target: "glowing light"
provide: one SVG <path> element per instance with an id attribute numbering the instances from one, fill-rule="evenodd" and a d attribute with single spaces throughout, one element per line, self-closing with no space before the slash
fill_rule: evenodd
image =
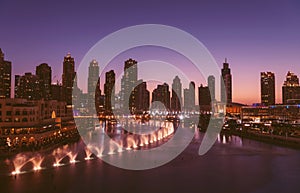
<path id="1" fill-rule="evenodd" d="M 16 170 L 12 172 L 12 175 L 15 175 L 20 174 L 20 171 L 18 170 Z"/>

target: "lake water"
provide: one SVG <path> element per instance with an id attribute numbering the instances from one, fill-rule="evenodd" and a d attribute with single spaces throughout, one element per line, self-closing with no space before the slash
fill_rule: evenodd
<path id="1" fill-rule="evenodd" d="M 37 171 L 31 171 L 34 166 L 33 161 L 25 163 L 21 170 L 25 173 L 15 175 L 8 175 L 14 170 L 13 161 L 16 157 L 0 161 L 0 192 L 6 193 L 13 192 L 31 192 L 36 193 L 45 192 L 63 192 L 78 193 L 86 192 L 115 193 L 119 192 L 126 193 L 162 193 L 170 192 L 174 193 L 225 192 L 299 192 L 300 172 L 300 151 L 280 147 L 234 136 L 220 136 L 212 148 L 203 156 L 198 155 L 199 146 L 203 137 L 203 133 L 196 133 L 196 136 L 184 152 L 180 154 L 177 158 L 163 166 L 154 169 L 139 171 L 124 170 L 110 165 L 97 158 L 90 160 L 86 160 L 85 146 L 83 142 L 79 142 L 75 144 L 66 146 L 47 152 L 39 153 L 39 157 L 42 161 L 41 167 L 44 169 Z M 54 155 L 58 156 L 63 154 L 68 156 L 61 156 L 61 163 L 66 164 L 59 167 L 53 167 L 53 163 L 56 161 Z M 20 161 L 23 156 L 23 161 L 30 158 L 30 156 L 38 156 L 34 153 L 18 154 Z M 70 164 L 69 161 L 76 155 L 76 163 Z"/>

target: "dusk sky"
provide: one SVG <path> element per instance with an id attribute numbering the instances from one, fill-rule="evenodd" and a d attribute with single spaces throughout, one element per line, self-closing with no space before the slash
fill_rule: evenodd
<path id="1" fill-rule="evenodd" d="M 275 73 L 276 83 L 276 102 L 281 104 L 281 88 L 286 74 L 289 70 L 300 76 L 300 2 L 296 0 L 292 1 L 209 1 L 155 1 L 113 1 L 38 1 L 28 0 L 24 1 L 0 0 L 0 46 L 5 54 L 6 59 L 12 61 L 13 67 L 13 75 L 28 72 L 34 72 L 37 65 L 44 62 L 48 63 L 52 68 L 54 81 L 59 80 L 61 76 L 63 58 L 69 51 L 75 59 L 76 65 L 78 65 L 88 50 L 102 38 L 111 33 L 122 28 L 140 24 L 162 24 L 177 27 L 191 34 L 200 40 L 208 49 L 221 67 L 225 57 L 227 57 L 232 71 L 233 79 L 233 101 L 249 104 L 260 101 L 260 71 L 271 71 Z M 201 82 L 200 77 L 193 77 L 198 87 Z M 124 64 L 120 62 L 122 69 Z"/>

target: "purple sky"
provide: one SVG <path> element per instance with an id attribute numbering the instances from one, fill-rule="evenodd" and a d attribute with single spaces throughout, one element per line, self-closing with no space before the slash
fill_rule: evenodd
<path id="1" fill-rule="evenodd" d="M 276 78 L 276 101 L 281 103 L 281 87 L 288 69 L 300 76 L 300 4 L 298 0 L 290 1 L 209 1 L 149 1 L 103 1 L 36 1 L 28 0 L 24 1 L 2 0 L 0 4 L 0 45 L 7 59 L 13 61 L 13 74 L 22 74 L 26 71 L 34 71 L 36 65 L 45 62 L 52 66 L 54 80 L 60 79 L 62 71 L 62 61 L 67 52 L 71 53 L 78 65 L 88 49 L 103 37 L 119 29 L 133 25 L 149 23 L 165 24 L 177 27 L 190 33 L 201 41 L 209 50 L 221 66 L 225 57 L 227 57 L 233 74 L 233 101 L 246 103 L 259 102 L 260 87 L 259 82 L 260 71 L 274 71 Z M 199 87 L 200 82 L 196 76 L 195 81 Z"/>

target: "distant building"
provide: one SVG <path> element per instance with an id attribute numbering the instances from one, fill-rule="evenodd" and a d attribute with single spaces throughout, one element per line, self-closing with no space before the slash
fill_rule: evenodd
<path id="1" fill-rule="evenodd" d="M 105 97 L 105 110 L 108 112 L 112 112 L 113 108 L 114 110 L 115 90 L 115 74 L 113 70 L 108 71 L 110 72 L 106 72 L 105 77 L 104 91 Z"/>
<path id="2" fill-rule="evenodd" d="M 177 112 L 181 111 L 181 106 L 183 106 L 182 103 L 182 85 L 180 80 L 178 76 L 176 76 L 173 80 L 172 86 L 172 90 L 171 107 L 172 111 L 177 111 Z"/>
<path id="3" fill-rule="evenodd" d="M 214 101 L 215 101 L 216 97 L 215 99 L 215 77 L 213 75 L 209 75 L 211 76 L 208 76 L 208 87 L 210 92 L 211 100 Z"/>
<path id="4" fill-rule="evenodd" d="M 134 92 L 134 89 L 137 84 L 137 61 L 134 60 L 130 58 L 131 59 L 126 60 L 124 64 L 124 74 L 121 80 L 121 98 L 122 108 L 125 108 L 130 110 L 130 112 L 132 112 L 135 104 L 134 98 L 131 98 L 135 95 L 131 93 Z"/>
<path id="5" fill-rule="evenodd" d="M 143 80 L 139 80 L 137 84 L 138 84 L 135 88 L 135 93 L 134 91 L 135 97 L 134 95 L 135 105 L 134 112 L 137 113 L 141 113 L 149 110 L 150 94 L 151 93 L 147 90 L 147 86 L 146 82 L 143 82 Z"/>
<path id="6" fill-rule="evenodd" d="M 289 104 L 296 103 L 300 104 L 300 89 L 298 76 L 291 72 L 289 70 L 286 76 L 286 79 L 282 87 L 282 103 L 285 104 Z"/>
<path id="7" fill-rule="evenodd" d="M 189 88 L 188 89 L 184 89 L 184 109 L 188 111 L 196 110 L 195 109 L 195 84 L 192 80 L 189 84 Z"/>
<path id="8" fill-rule="evenodd" d="M 261 103 L 266 106 L 275 104 L 275 77 L 274 73 L 270 72 L 261 72 Z"/>
<path id="9" fill-rule="evenodd" d="M 51 98 L 51 90 L 52 72 L 51 67 L 46 64 L 47 63 L 43 63 L 36 67 L 36 74 L 39 80 L 40 89 L 41 97 L 42 98 L 46 100 L 50 100 Z"/>
<path id="10" fill-rule="evenodd" d="M 156 101 L 161 103 L 164 107 L 165 108 L 163 109 L 170 110 L 170 96 L 169 85 L 166 83 L 165 83 L 161 85 L 158 85 L 156 89 L 153 90 L 152 95 L 152 103 Z M 152 108 L 163 108 L 162 106 L 155 106 Z"/>
<path id="11" fill-rule="evenodd" d="M 16 88 L 15 93 L 15 97 L 18 98 L 32 100 L 39 100 L 41 99 L 41 95 L 39 78 L 35 75 L 29 72 L 22 76 L 16 75 L 15 79 L 17 80 L 17 84 L 15 88 Z"/>
<path id="12" fill-rule="evenodd" d="M 19 75 L 15 75 L 14 91 L 14 98 L 20 98 L 20 96 L 18 95 L 20 91 L 19 90 L 20 80 L 21 76 Z"/>
<path id="13" fill-rule="evenodd" d="M 198 97 L 199 107 L 201 112 L 206 112 L 211 111 L 212 107 L 211 100 L 210 90 L 208 86 L 204 86 L 201 84 L 199 88 L 198 86 Z"/>
<path id="14" fill-rule="evenodd" d="M 232 103 L 232 80 L 231 69 L 229 67 L 229 63 L 228 63 L 226 58 L 225 57 L 225 62 L 223 63 L 223 67 L 221 71 L 221 102 L 226 103 Z"/>
<path id="15" fill-rule="evenodd" d="M 64 101 L 65 97 L 65 89 L 63 89 L 62 85 L 57 82 L 57 84 L 51 84 L 51 99 L 54 100 L 60 101 Z"/>
<path id="16" fill-rule="evenodd" d="M 72 104 L 72 92 L 74 80 L 76 75 L 75 69 L 75 65 L 74 58 L 70 56 L 72 55 L 69 53 L 64 57 L 63 66 L 62 83 L 62 85 L 65 90 L 65 101 L 66 101 L 68 105 Z"/>
<path id="17" fill-rule="evenodd" d="M 199 105 L 201 109 L 201 106 L 210 106 L 211 104 L 211 99 L 210 90 L 208 86 L 204 86 L 201 84 L 199 88 L 198 86 Z"/>
<path id="18" fill-rule="evenodd" d="M 89 67 L 88 80 L 88 95 L 90 95 L 90 97 L 95 98 L 95 92 L 97 88 L 97 85 L 99 77 L 99 66 L 97 61 L 96 60 L 92 60 L 90 63 Z M 98 86 L 100 83 L 99 81 L 99 83 Z"/>
<path id="19" fill-rule="evenodd" d="M 4 54 L 0 48 L 0 98 L 11 98 L 11 62 L 9 61 L 4 60 Z"/>
<path id="20" fill-rule="evenodd" d="M 243 122 L 259 122 L 288 123 L 300 123 L 300 118 L 299 120 L 300 114 L 300 106 L 298 105 L 271 105 L 269 106 L 248 106 L 242 107 L 242 117 Z"/>

